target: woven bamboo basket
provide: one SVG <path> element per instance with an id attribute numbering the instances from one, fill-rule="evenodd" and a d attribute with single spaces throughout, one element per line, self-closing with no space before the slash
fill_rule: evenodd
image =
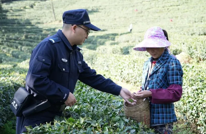
<path id="1" fill-rule="evenodd" d="M 128 103 L 124 103 L 124 112 L 126 117 L 130 117 L 132 119 L 136 120 L 137 122 L 141 122 L 148 127 L 150 127 L 150 107 L 149 100 L 147 99 L 139 99 L 135 100 L 137 101 L 135 105 L 129 105 Z"/>

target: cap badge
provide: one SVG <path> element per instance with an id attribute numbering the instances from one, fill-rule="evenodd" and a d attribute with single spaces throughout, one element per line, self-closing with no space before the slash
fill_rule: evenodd
<path id="1" fill-rule="evenodd" d="M 84 21 L 83 24 L 89 24 L 91 22 L 89 21 Z"/>

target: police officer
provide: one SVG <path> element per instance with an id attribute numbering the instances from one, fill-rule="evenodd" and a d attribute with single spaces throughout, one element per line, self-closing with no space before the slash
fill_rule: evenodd
<path id="1" fill-rule="evenodd" d="M 45 109 L 40 112 L 24 117 L 26 116 L 17 117 L 17 128 L 16 130 L 17 134 L 21 133 L 26 131 L 25 126 L 31 126 L 33 127 L 40 124 L 53 121 L 54 117 L 61 114 L 65 106 L 73 106 L 76 102 L 75 96 L 73 94 L 76 82 L 79 80 L 84 83 L 94 88 L 104 92 L 110 93 L 114 95 L 120 95 L 126 102 L 131 103 L 127 100 L 131 98 L 131 94 L 130 91 L 114 83 L 112 80 L 104 78 L 102 75 L 96 74 L 95 70 L 91 69 L 83 59 L 83 55 L 81 54 L 80 49 L 76 45 L 82 45 L 83 43 L 88 37 L 90 30 L 99 31 L 100 29 L 92 24 L 91 23 L 87 11 L 84 9 L 73 10 L 65 11 L 63 15 L 63 28 L 54 35 L 46 38 L 37 45 L 32 52 L 29 65 L 29 68 L 26 79 L 26 89 L 32 94 L 36 100 L 41 100 L 48 99 L 51 105 L 49 108 Z"/>

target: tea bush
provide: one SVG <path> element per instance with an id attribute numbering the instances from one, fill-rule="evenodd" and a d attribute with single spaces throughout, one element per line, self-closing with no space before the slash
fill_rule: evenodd
<path id="1" fill-rule="evenodd" d="M 20 71 L 21 69 L 14 69 L 13 66 L 9 65 L 6 65 L 0 68 L 0 112 L 1 110 L 0 114 L 1 118 L 0 119 L 0 128 L 10 119 L 13 117 L 14 117 L 14 115 L 11 111 L 10 106 L 10 102 L 13 97 L 14 93 L 23 83 L 23 77 L 25 77 L 24 71 Z M 16 70 L 20 70 L 18 71 Z"/>
<path id="2" fill-rule="evenodd" d="M 206 64 L 200 65 L 196 65 L 192 64 L 194 65 L 185 65 L 183 66 L 184 72 L 184 80 L 183 95 L 180 101 L 176 103 L 177 111 L 178 112 L 180 116 L 179 115 L 180 120 L 190 123 L 191 127 L 201 133 L 205 133 L 206 131 L 206 125 L 205 123 L 206 119 L 204 115 L 205 115 L 206 109 L 206 102 L 205 97 L 206 93 L 205 88 L 206 90 L 206 70 L 202 70 L 202 69 L 205 65 Z"/>
<path id="3" fill-rule="evenodd" d="M 63 133 L 64 134 L 86 134 L 84 133 L 93 134 L 107 133 L 110 134 L 123 134 L 127 133 L 134 134 L 140 133 L 149 134 L 153 134 L 152 130 L 146 129 L 141 124 L 129 119 L 125 118 L 123 110 L 123 100 L 119 97 L 104 93 L 93 89 L 79 82 L 76 87 L 76 90 L 74 94 L 76 96 L 77 102 L 74 107 L 67 107 L 64 113 L 64 117 L 56 117 L 56 119 L 53 126 L 49 123 L 44 125 L 38 126 L 32 129 L 28 127 L 28 134 L 46 133 L 51 134 Z"/>

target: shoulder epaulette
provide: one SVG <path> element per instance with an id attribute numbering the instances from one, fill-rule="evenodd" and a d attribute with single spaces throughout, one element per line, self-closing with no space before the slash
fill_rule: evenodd
<path id="1" fill-rule="evenodd" d="M 51 41 L 53 44 L 61 41 L 61 39 L 56 37 L 57 38 L 50 38 L 49 41 Z"/>

